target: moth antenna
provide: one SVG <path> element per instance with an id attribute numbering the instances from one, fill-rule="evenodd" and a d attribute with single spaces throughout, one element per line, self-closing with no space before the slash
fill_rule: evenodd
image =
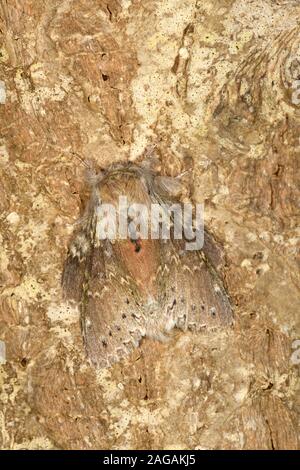
<path id="1" fill-rule="evenodd" d="M 151 172 L 155 172 L 155 173 L 159 170 L 161 165 L 161 161 L 157 151 L 158 147 L 158 143 L 154 143 L 146 146 L 145 150 L 143 152 L 138 158 L 137 160 L 141 168 L 148 170 Z"/>
<path id="2" fill-rule="evenodd" d="M 85 173 L 85 177 L 89 185 L 93 187 L 95 186 L 102 180 L 104 172 L 101 170 L 98 174 L 97 172 L 94 165 L 93 161 L 87 161 L 81 157 L 78 153 L 72 151 L 72 155 L 76 157 L 85 167 L 86 168 Z"/>
<path id="3" fill-rule="evenodd" d="M 91 169 L 92 166 L 77 153 L 75 152 L 71 152 L 71 154 L 77 158 L 87 169 Z"/>

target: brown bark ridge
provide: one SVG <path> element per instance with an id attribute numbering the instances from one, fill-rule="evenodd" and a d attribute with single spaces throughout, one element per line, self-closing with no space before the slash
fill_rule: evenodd
<path id="1" fill-rule="evenodd" d="M 124 0 L 0 0 L 0 240 L 0 447 L 4 449 L 299 449 L 299 263 L 299 154 L 300 88 L 299 34 L 300 6 L 293 0 L 150 1 Z M 147 339 L 126 359 L 107 369 L 97 371 L 89 365 L 84 351 L 77 308 L 62 299 L 60 277 L 70 238 L 87 197 L 83 160 L 101 169 L 116 161 L 134 160 L 155 153 L 161 158 L 162 174 L 174 176 L 182 171 L 187 161 L 192 162 L 187 185 L 194 202 L 205 202 L 205 222 L 226 255 L 219 266 L 234 304 L 235 324 L 231 330 L 195 334 L 176 331 L 165 344 Z"/>

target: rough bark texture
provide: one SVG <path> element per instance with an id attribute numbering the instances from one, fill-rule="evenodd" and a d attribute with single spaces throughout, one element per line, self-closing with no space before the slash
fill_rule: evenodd
<path id="1" fill-rule="evenodd" d="M 0 364 L 0 448 L 36 448 L 91 449 L 95 448 L 160 449 L 298 449 L 299 393 L 299 367 L 295 340 L 299 339 L 299 272 L 296 261 L 299 238 L 299 133 L 300 107 L 292 100 L 293 82 L 300 79 L 299 2 L 291 0 L 106 0 L 0 0 L 1 41 L 0 168 L 1 247 L 0 256 L 0 339 L 6 344 L 6 363 Z M 235 304 L 235 327 L 230 331 L 198 335 L 175 332 L 166 344 L 146 340 L 128 359 L 103 372 L 96 372 L 87 362 L 83 348 L 78 311 L 62 301 L 60 278 L 70 236 L 87 194 L 83 166 L 73 152 L 101 167 L 118 160 L 134 159 L 154 146 L 161 157 L 165 174 L 178 175 L 187 157 L 194 163 L 190 185 L 194 201 L 205 202 L 206 224 L 224 247 L 227 261 L 223 269 L 228 289 Z"/>

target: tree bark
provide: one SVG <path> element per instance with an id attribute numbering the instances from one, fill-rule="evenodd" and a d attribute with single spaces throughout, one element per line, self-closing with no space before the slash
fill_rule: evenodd
<path id="1" fill-rule="evenodd" d="M 299 34 L 300 6 L 294 0 L 221 0 L 217 1 L 159 0 L 0 0 L 0 192 L 1 224 L 0 279 L 0 447 L 7 449 L 33 448 L 38 449 L 297 449 L 299 445 L 299 265 L 299 153 L 300 87 Z M 233 329 L 198 334 L 174 332 L 165 344 L 145 339 L 129 358 L 106 370 L 96 371 L 87 361 L 82 341 L 78 309 L 63 301 L 60 280 L 69 241 L 88 195 L 84 166 L 93 164 L 98 170 L 116 161 L 135 160 L 142 155 L 151 157 L 153 151 L 161 158 L 163 174 L 177 176 L 189 160 L 193 163 L 188 185 L 194 202 L 205 203 L 205 222 L 227 255 L 221 269 L 234 306 L 235 322 Z"/>

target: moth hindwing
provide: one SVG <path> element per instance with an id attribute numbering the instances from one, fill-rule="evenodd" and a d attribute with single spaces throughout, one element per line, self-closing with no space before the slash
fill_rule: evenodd
<path id="1" fill-rule="evenodd" d="M 143 337 L 163 339 L 174 326 L 184 331 L 189 330 L 198 331 L 202 329 L 226 326 L 232 324 L 233 314 L 229 299 L 221 279 L 214 266 L 219 254 L 211 235 L 207 231 L 203 250 L 186 250 L 186 238 L 175 239 L 174 230 L 170 227 L 170 239 L 152 238 L 150 223 L 143 235 L 132 227 L 132 213 L 127 207 L 145 207 L 149 214 L 154 203 L 162 211 L 170 200 L 174 203 L 172 188 L 177 187 L 175 183 L 168 184 L 167 178 L 158 177 L 149 170 L 132 164 L 112 165 L 101 177 L 96 178 L 92 186 L 91 197 L 77 232 L 70 245 L 62 277 L 63 290 L 66 298 L 75 300 L 80 305 L 83 337 L 88 356 L 96 367 L 107 367 L 128 354 L 133 348 L 137 347 Z M 104 230 L 103 219 L 106 207 L 119 208 L 120 195 L 127 204 L 125 223 L 128 236 L 102 237 L 100 231 Z M 145 222 L 142 216 L 140 221 Z"/>

